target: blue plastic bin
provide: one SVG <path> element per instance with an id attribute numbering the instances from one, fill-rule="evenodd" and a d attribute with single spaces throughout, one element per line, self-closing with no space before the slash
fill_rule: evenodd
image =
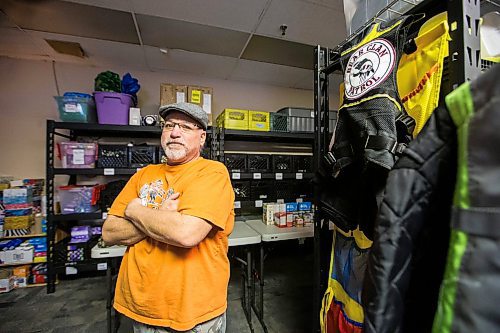
<path id="1" fill-rule="evenodd" d="M 93 97 L 91 95 L 77 94 L 71 94 L 63 96 L 53 96 L 57 102 L 60 120 L 67 122 L 97 123 L 97 118 L 95 105 Z"/>

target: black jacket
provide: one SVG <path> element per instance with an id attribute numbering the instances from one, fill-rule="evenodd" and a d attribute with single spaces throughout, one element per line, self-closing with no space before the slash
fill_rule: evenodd
<path id="1" fill-rule="evenodd" d="M 436 308 L 440 283 L 444 272 L 450 232 L 449 222 L 456 172 L 456 129 L 446 109 L 440 108 L 435 111 L 418 137 L 411 142 L 388 175 L 385 193 L 375 224 L 374 241 L 368 261 L 368 265 L 365 277 L 362 300 L 365 312 L 365 333 L 430 332 Z"/>

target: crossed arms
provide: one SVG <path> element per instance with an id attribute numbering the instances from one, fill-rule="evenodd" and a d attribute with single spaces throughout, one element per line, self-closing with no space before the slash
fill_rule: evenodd
<path id="1" fill-rule="evenodd" d="M 174 194 L 171 198 L 166 200 L 158 210 L 142 206 L 139 198 L 136 198 L 129 202 L 125 210 L 125 217 L 121 217 L 112 215 L 108 215 L 103 226 L 102 236 L 105 243 L 109 245 L 132 245 L 147 237 L 172 245 L 187 248 L 194 247 L 202 241 L 212 229 L 213 225 L 206 220 L 193 216 L 182 214 L 177 211 L 178 200 L 179 194 Z"/>

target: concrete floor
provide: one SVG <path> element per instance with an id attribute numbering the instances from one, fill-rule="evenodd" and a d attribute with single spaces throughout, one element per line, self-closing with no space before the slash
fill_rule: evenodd
<path id="1" fill-rule="evenodd" d="M 40 287 L 17 289 L 5 294 L 0 294 L 0 333 L 41 332 L 106 332 L 106 292 L 104 276 L 92 276 L 73 279 L 60 279 L 55 293 L 47 295 L 45 288 Z M 281 242 L 272 245 L 265 262 L 264 319 L 270 333 L 300 333 L 311 332 L 312 323 L 313 275 L 313 256 L 312 239 L 308 239 L 305 244 L 299 245 L 297 240 Z M 251 333 L 241 306 L 241 269 L 239 263 L 233 260 L 231 268 L 231 278 L 228 291 L 227 333 Z M 119 332 L 132 332 L 130 320 L 123 318 Z M 252 318 L 255 333 L 264 332 L 255 315 L 252 311 Z"/>

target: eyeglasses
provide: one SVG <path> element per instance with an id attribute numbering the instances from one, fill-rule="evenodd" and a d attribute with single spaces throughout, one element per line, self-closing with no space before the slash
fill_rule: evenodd
<path id="1" fill-rule="evenodd" d="M 164 131 L 169 132 L 173 131 L 176 125 L 178 126 L 182 133 L 190 133 L 195 130 L 200 128 L 200 127 L 194 124 L 180 123 L 172 122 L 168 121 L 164 123 L 163 128 Z"/>

